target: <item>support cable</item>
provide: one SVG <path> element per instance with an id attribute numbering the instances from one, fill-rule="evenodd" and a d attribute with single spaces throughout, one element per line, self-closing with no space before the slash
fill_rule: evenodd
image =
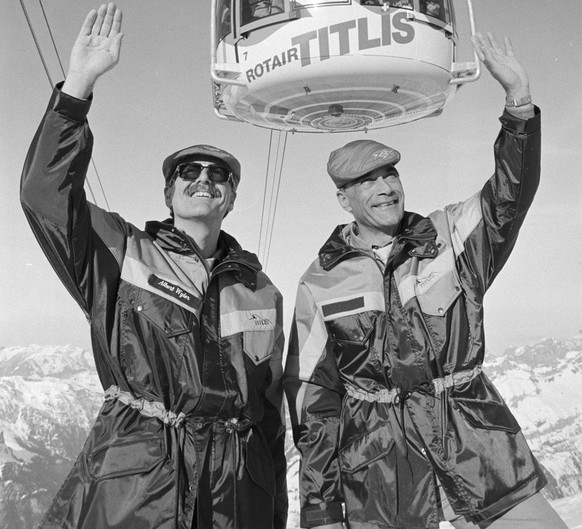
<path id="1" fill-rule="evenodd" d="M 272 229 L 272 215 L 277 171 L 281 142 L 281 132 L 277 130 L 277 147 L 275 157 L 275 161 L 273 169 L 269 202 L 268 203 L 268 209 L 265 240 L 267 241 L 264 245 L 262 259 L 264 267 L 266 268 L 265 260 L 268 260 L 268 243 Z"/>
<path id="2" fill-rule="evenodd" d="M 30 32 L 50 86 L 52 90 L 55 84 L 50 73 L 45 57 L 41 48 L 40 43 L 34 30 L 30 16 L 23 0 L 20 0 L 20 4 Z M 45 10 L 41 0 L 39 2 L 49 33 L 63 76 L 65 76 L 64 69 L 62 63 Z M 92 164 L 104 198 L 106 205 L 109 211 L 109 204 L 98 172 L 93 158 L 91 158 Z M 97 200 L 90 183 L 86 178 L 86 184 L 90 194 L 94 203 L 97 204 Z"/>
<path id="3" fill-rule="evenodd" d="M 265 176 L 265 183 L 263 192 L 262 209 L 260 225 L 259 234 L 258 248 L 257 252 L 260 258 L 261 254 L 260 254 L 262 247 L 262 237 L 264 226 L 264 220 L 266 203 L 266 199 L 269 180 L 269 169 L 270 165 L 272 148 L 273 136 L 273 131 L 271 128 L 270 132 L 269 147 L 267 160 L 267 164 Z"/>
<path id="4" fill-rule="evenodd" d="M 64 68 L 60 56 L 46 12 L 42 0 L 39 0 L 39 4 L 41 8 L 43 15 L 51 40 L 60 68 L 63 78 L 66 76 Z M 93 156 L 91 156 L 91 163 L 104 199 L 107 210 L 111 211 L 105 191 L 96 165 Z M 89 182 L 87 178 L 86 181 L 92 196 L 95 203 L 97 203 L 95 196 L 92 191 L 92 190 Z"/>
<path id="5" fill-rule="evenodd" d="M 267 270 L 276 217 L 282 177 L 282 173 L 286 151 L 288 132 L 282 138 L 282 131 L 275 131 L 277 135 L 275 141 L 273 129 L 271 131 L 269 145 L 268 159 L 263 198 L 258 254 L 260 260 L 263 264 L 263 269 Z M 276 140 L 276 146 L 273 144 Z"/>
<path id="6" fill-rule="evenodd" d="M 21 7 L 23 11 L 25 17 L 30 31 L 43 66 L 51 88 L 54 86 L 49 70 L 35 33 L 27 10 L 24 4 L 23 0 L 20 0 Z"/>
<path id="7" fill-rule="evenodd" d="M 65 72 L 56 44 L 44 7 L 42 0 L 39 0 L 39 4 L 41 8 L 46 25 L 48 29 L 52 44 L 57 57 L 58 61 L 63 77 L 65 77 Z"/>
<path id="8" fill-rule="evenodd" d="M 273 205 L 273 213 L 271 219 L 271 228 L 269 236 L 266 250 L 265 261 L 265 270 L 267 269 L 269 258 L 273 233 L 274 231 L 275 222 L 281 182 L 282 178 L 282 173 L 284 162 L 287 142 L 288 132 L 285 132 L 283 148 L 279 164 L 279 169 L 276 181 L 276 190 L 275 199 Z"/>
<path id="9" fill-rule="evenodd" d="M 27 22 L 30 31 L 38 53 L 50 86 L 52 90 L 54 84 L 52 78 L 38 40 L 33 27 L 27 10 L 23 0 L 20 0 L 20 4 Z M 96 198 L 91 187 L 90 183 L 87 181 L 88 188 L 92 198 L 95 203 L 97 203 Z"/>

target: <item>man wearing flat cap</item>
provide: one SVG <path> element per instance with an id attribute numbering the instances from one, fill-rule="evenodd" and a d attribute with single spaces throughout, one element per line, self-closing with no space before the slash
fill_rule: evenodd
<path id="1" fill-rule="evenodd" d="M 96 367 L 106 395 L 102 408 L 79 457 L 39 527 L 43 528 L 110 529 L 284 529 L 286 522 L 287 501 L 281 354 L 283 345 L 281 295 L 261 269 L 256 256 L 243 250 L 233 237 L 220 230 L 224 218 L 233 207 L 241 174 L 239 160 L 224 150 L 202 144 L 179 150 L 164 160 L 165 198 L 172 217 L 164 222 L 148 222 L 144 231 L 87 201 L 83 188 L 92 148 L 92 135 L 86 119 L 95 81 L 117 63 L 121 44 L 121 13 L 113 3 L 90 12 L 74 45 L 66 81 L 54 90 L 49 106 L 29 151 L 22 176 L 21 199 L 26 216 L 49 261 L 89 320 Z"/>
<path id="2" fill-rule="evenodd" d="M 300 473 L 301 527 L 368 529 L 438 529 L 441 520 L 449 520 L 455 528 L 526 529 L 567 528 L 539 492 L 547 482 L 510 411 L 481 368 L 485 350 L 483 323 L 483 296 L 509 256 L 538 185 L 540 169 L 540 111 L 531 103 L 527 73 L 514 56 L 508 38 L 503 49 L 492 36 L 478 36 L 473 42 L 481 59 L 506 92 L 506 110 L 501 118 L 502 128 L 495 144 L 496 171 L 480 191 L 467 200 L 424 216 L 405 210 L 404 181 L 397 170 L 400 153 L 371 139 L 354 141 L 331 153 L 327 169 L 336 187 L 339 204 L 354 216 L 353 223 L 337 227 L 299 283 L 284 382 L 290 409 L 295 443 L 301 455 Z"/>

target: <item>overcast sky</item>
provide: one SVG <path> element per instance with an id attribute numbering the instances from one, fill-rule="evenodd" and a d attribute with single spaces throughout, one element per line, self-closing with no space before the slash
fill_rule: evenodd
<path id="1" fill-rule="evenodd" d="M 118 1 L 124 12 L 124 41 L 120 64 L 98 83 L 89 119 L 95 138 L 94 159 L 110 208 L 141 228 L 146 220 L 167 217 L 162 192 L 161 164 L 164 157 L 178 149 L 196 143 L 212 143 L 233 152 L 242 162 L 243 172 L 237 203 L 223 226 L 249 250 L 257 251 L 270 134 L 266 129 L 220 120 L 214 116 L 209 75 L 209 0 Z M 533 99 L 542 109 L 543 136 L 542 183 L 511 258 L 489 292 L 486 303 L 486 337 L 489 350 L 497 354 L 507 346 L 529 344 L 546 336 L 572 337 L 582 328 L 582 215 L 581 211 L 582 123 L 582 2 L 578 0 L 474 0 L 478 30 L 511 35 L 515 49 L 530 74 Z M 399 168 L 406 191 L 406 208 L 424 214 L 475 193 L 493 171 L 492 145 L 497 133 L 504 99 L 502 89 L 484 72 L 481 80 L 462 88 L 440 117 L 368 133 L 323 135 L 294 134 L 288 137 L 267 272 L 285 296 L 287 323 L 291 315 L 297 281 L 335 225 L 351 219 L 337 204 L 333 186 L 324 170 L 329 152 L 351 140 L 367 137 L 389 144 L 403 153 Z M 52 91 L 19 0 L 0 1 L 0 175 L 0 220 L 4 234 L 0 252 L 0 345 L 73 344 L 89 347 L 89 326 L 45 260 L 26 222 L 18 200 L 19 177 L 27 149 Z M 69 52 L 87 11 L 97 4 L 84 0 L 42 0 L 62 64 L 67 68 Z M 38 0 L 23 0 L 54 82 L 63 77 Z M 105 204 L 94 174 L 88 175 L 99 205 Z"/>

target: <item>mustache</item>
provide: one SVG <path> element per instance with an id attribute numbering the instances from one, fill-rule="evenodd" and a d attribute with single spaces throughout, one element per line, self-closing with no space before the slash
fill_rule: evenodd
<path id="1" fill-rule="evenodd" d="M 187 191 L 187 195 L 191 196 L 198 192 L 201 192 L 210 194 L 212 198 L 218 198 L 222 196 L 219 189 L 211 182 L 194 182 L 188 186 Z"/>

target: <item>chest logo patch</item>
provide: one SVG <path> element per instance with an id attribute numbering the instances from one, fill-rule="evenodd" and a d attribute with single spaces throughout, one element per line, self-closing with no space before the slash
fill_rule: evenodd
<path id="1" fill-rule="evenodd" d="M 270 319 L 262 316 L 256 313 L 251 313 L 250 317 L 249 315 L 249 320 L 253 322 L 254 326 L 258 328 L 262 328 L 271 327 L 272 323 Z"/>
<path id="2" fill-rule="evenodd" d="M 419 289 L 424 290 L 432 283 L 435 278 L 440 277 L 441 274 L 437 273 L 439 272 L 432 272 L 428 274 L 428 275 L 421 278 L 417 278 L 417 285 Z"/>
<path id="3" fill-rule="evenodd" d="M 242 332 L 258 332 L 275 331 L 277 324 L 277 312 L 275 308 L 270 309 L 255 309 L 236 311 L 221 314 L 220 318 L 221 324 L 221 336 L 228 336 Z"/>

